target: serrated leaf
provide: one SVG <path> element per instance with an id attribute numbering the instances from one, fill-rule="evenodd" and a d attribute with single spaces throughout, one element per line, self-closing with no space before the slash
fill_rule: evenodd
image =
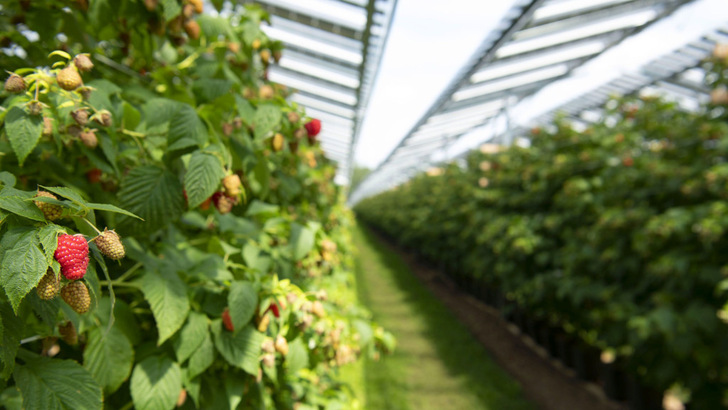
<path id="1" fill-rule="evenodd" d="M 134 408 L 140 410 L 156 410 L 173 409 L 182 388 L 182 378 L 180 366 L 168 358 L 157 356 L 153 356 L 146 359 L 135 366 L 131 379 L 130 388 L 134 404 Z"/>
<path id="2" fill-rule="evenodd" d="M 4 244 L 10 248 L 4 252 L 2 260 L 0 262 L 0 281 L 11 304 L 14 311 L 17 311 L 21 301 L 39 282 L 46 272 L 48 265 L 44 255 L 40 248 L 40 244 L 35 230 L 27 230 L 24 234 L 20 236 L 16 242 L 11 245 Z"/>
<path id="3" fill-rule="evenodd" d="M 300 370 L 307 367 L 309 363 L 309 358 L 308 351 L 300 336 L 290 343 L 289 344 L 289 349 L 288 354 L 286 357 L 286 362 L 290 373 L 294 375 Z"/>
<path id="4" fill-rule="evenodd" d="M 101 388 L 87 371 L 73 360 L 60 360 L 41 357 L 28 357 L 24 365 L 15 366 L 14 377 L 16 384 L 23 396 L 23 407 L 27 409 L 61 410 L 70 409 L 103 409 Z"/>
<path id="5" fill-rule="evenodd" d="M 61 196 L 67 198 L 73 202 L 87 209 L 88 204 L 81 194 L 77 191 L 71 188 L 65 187 L 53 187 L 39 186 L 43 189 Z"/>
<path id="6" fill-rule="evenodd" d="M 243 281 L 236 281 L 231 284 L 228 296 L 228 306 L 234 329 L 243 329 L 252 319 L 258 303 L 258 296 L 256 290 L 251 282 Z"/>
<path id="7" fill-rule="evenodd" d="M 128 130 L 135 130 L 141 122 L 141 113 L 134 107 L 130 104 L 125 101 L 122 104 L 122 128 Z"/>
<path id="8" fill-rule="evenodd" d="M 171 120 L 177 111 L 181 108 L 183 104 L 172 100 L 161 98 L 156 98 L 148 101 L 144 104 L 143 109 L 147 129 L 156 127 L 162 124 L 167 123 Z"/>
<path id="9" fill-rule="evenodd" d="M 245 390 L 245 380 L 242 374 L 230 374 L 225 379 L 225 390 L 230 410 L 235 410 L 241 402 L 243 397 L 243 393 Z"/>
<path id="10" fill-rule="evenodd" d="M 198 17 L 197 20 L 203 33 L 210 38 L 218 38 L 219 36 L 223 36 L 227 37 L 229 41 L 234 41 L 235 36 L 229 21 L 227 18 L 219 17 L 215 17 L 208 14 L 203 14 Z"/>
<path id="11" fill-rule="evenodd" d="M 152 232 L 179 219 L 184 212 L 184 200 L 182 186 L 175 175 L 161 168 L 150 166 L 144 166 L 132 170 L 123 181 L 119 195 L 121 207 L 141 217 L 145 222 L 130 221 L 130 230 L 138 232 Z"/>
<path id="12" fill-rule="evenodd" d="M 110 81 L 103 79 L 96 79 L 86 84 L 88 86 L 93 88 L 94 90 L 90 95 L 88 103 L 97 110 L 104 109 L 113 110 L 114 108 L 110 98 L 111 94 L 118 94 L 122 89 Z"/>
<path id="13" fill-rule="evenodd" d="M 173 345 L 178 363 L 182 363 L 194 353 L 195 353 L 203 342 L 208 332 L 208 321 L 207 316 L 197 312 L 190 312 L 187 322 L 174 340 Z"/>
<path id="14" fill-rule="evenodd" d="M 197 98 L 199 103 L 206 103 L 212 101 L 225 94 L 230 92 L 232 86 L 232 82 L 225 79 L 207 78 L 203 78 L 196 81 L 193 85 L 193 90 Z"/>
<path id="15" fill-rule="evenodd" d="M 254 129 L 254 135 L 256 139 L 262 138 L 270 132 L 274 130 L 276 126 L 280 123 L 282 116 L 281 110 L 277 106 L 270 104 L 262 104 L 257 109 L 253 120 L 255 128 Z"/>
<path id="16" fill-rule="evenodd" d="M 35 147 L 40 139 L 43 127 L 43 120 L 41 115 L 30 115 L 23 109 L 17 106 L 13 106 L 7 113 L 5 119 L 5 130 L 11 146 L 17 157 L 21 167 L 24 161 Z"/>
<path id="17" fill-rule="evenodd" d="M 131 372 L 134 360 L 134 352 L 130 342 L 122 331 L 112 326 L 108 333 L 96 326 L 88 335 L 88 342 L 83 352 L 84 366 L 93 376 L 96 381 L 101 385 L 107 394 L 115 392 L 129 376 Z"/>
<path id="18" fill-rule="evenodd" d="M 170 151 L 196 146 L 200 146 L 206 139 L 207 135 L 207 131 L 194 108 L 188 105 L 181 105 L 177 111 L 172 117 L 169 124 L 168 139 L 168 145 L 167 149 Z"/>
<path id="19" fill-rule="evenodd" d="M 295 260 L 301 260 L 312 250 L 315 242 L 315 232 L 309 228 L 300 225 L 294 222 L 291 227 L 291 238 L 290 242 L 291 252 Z"/>
<path id="20" fill-rule="evenodd" d="M 136 218 L 143 221 L 142 218 L 130 212 L 110 204 L 88 203 L 88 206 L 90 209 L 106 211 L 115 213 L 119 213 L 125 215 Z"/>
<path id="21" fill-rule="evenodd" d="M 192 154 L 184 180 L 184 183 L 188 198 L 189 207 L 193 208 L 198 206 L 213 194 L 218 188 L 225 173 L 221 162 L 217 157 L 200 151 L 197 151 Z"/>
<path id="22" fill-rule="evenodd" d="M 221 321 L 217 320 L 211 327 L 213 331 L 215 347 L 227 361 L 232 365 L 240 368 L 252 375 L 257 376 L 259 365 L 259 358 L 261 351 L 261 345 L 264 339 L 264 335 L 254 329 L 249 325 L 245 327 L 238 332 L 233 333 L 222 329 Z"/>
<path id="23" fill-rule="evenodd" d="M 235 96 L 237 108 L 238 113 L 245 124 L 252 125 L 254 121 L 256 111 L 254 107 L 247 100 L 240 96 L 236 94 Z"/>
<path id="24" fill-rule="evenodd" d="M 0 208 L 20 216 L 33 220 L 43 222 L 46 220 L 43 214 L 31 199 L 35 193 L 18 190 L 14 188 L 6 186 L 0 192 Z"/>
<path id="25" fill-rule="evenodd" d="M 215 357 L 215 349 L 209 332 L 206 332 L 203 341 L 191 356 L 188 363 L 188 377 L 193 378 L 202 373 L 213 364 Z"/>
<path id="26" fill-rule="evenodd" d="M 138 282 L 145 298 L 149 303 L 157 325 L 159 336 L 158 341 L 158 345 L 160 345 L 177 331 L 183 324 L 189 311 L 189 300 L 186 293 L 186 286 L 176 273 L 165 271 L 160 273 L 153 271 L 147 271 Z"/>
<path id="27" fill-rule="evenodd" d="M 47 224 L 38 230 L 37 233 L 38 239 L 45 255 L 47 264 L 50 265 L 55 262 L 54 254 L 58 243 L 58 233 L 63 232 L 63 228 L 54 224 Z"/>
<path id="28" fill-rule="evenodd" d="M 16 316 L 9 304 L 5 303 L 0 303 L 0 317 L 2 324 L 2 347 L 0 350 L 0 358 L 4 364 L 2 376 L 2 380 L 7 380 L 13 372 L 15 363 L 15 358 L 19 347 L 19 343 L 24 332 L 25 322 L 23 317 Z"/>
<path id="29" fill-rule="evenodd" d="M 164 20 L 168 21 L 174 18 L 180 14 L 182 10 L 180 6 L 176 0 L 162 0 L 163 10 L 164 16 Z"/>
<path id="30" fill-rule="evenodd" d="M 16 182 L 16 178 L 13 174 L 6 171 L 2 171 L 1 173 L 0 171 L 0 183 L 6 187 L 14 187 L 14 186 Z"/>

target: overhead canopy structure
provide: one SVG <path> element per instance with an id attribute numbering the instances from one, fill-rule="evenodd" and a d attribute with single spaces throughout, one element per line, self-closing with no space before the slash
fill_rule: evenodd
<path id="1" fill-rule="evenodd" d="M 257 3 L 271 15 L 271 26 L 263 26 L 264 31 L 270 38 L 284 42 L 285 50 L 279 64 L 269 67 L 269 79 L 297 90 L 291 99 L 306 108 L 307 114 L 322 121 L 322 130 L 319 138 L 326 155 L 338 163 L 337 182 L 342 183 L 348 182 L 352 167 L 353 153 L 386 41 L 397 0 L 247 0 L 248 3 Z"/>
<path id="2" fill-rule="evenodd" d="M 442 160 L 436 155 L 458 138 L 498 117 L 500 113 L 553 82 L 569 75 L 574 69 L 676 10 L 680 6 L 692 0 L 517 0 L 498 26 L 488 35 L 479 48 L 432 105 L 388 156 L 359 186 L 350 196 L 350 203 L 355 203 L 362 199 L 397 185 L 416 173 Z"/>
<path id="3" fill-rule="evenodd" d="M 569 102 L 538 117 L 530 125 L 515 133 L 523 132 L 527 128 L 551 122 L 557 113 L 564 113 L 576 126 L 585 126 L 603 118 L 603 107 L 609 99 L 616 95 L 652 95 L 659 96 L 678 103 L 684 110 L 695 110 L 710 99 L 710 91 L 704 84 L 706 72 L 700 64 L 714 51 L 716 44 L 728 44 L 728 24 L 711 32 L 671 53 L 662 56 L 646 64 L 637 72 L 619 77 Z"/>

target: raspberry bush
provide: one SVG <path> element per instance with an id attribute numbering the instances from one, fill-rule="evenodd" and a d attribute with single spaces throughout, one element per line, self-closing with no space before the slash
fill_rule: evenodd
<path id="1" fill-rule="evenodd" d="M 529 148 L 514 146 L 497 153 L 473 151 L 463 167 L 451 163 L 439 172 L 421 175 L 395 189 L 358 203 L 356 211 L 363 221 L 382 230 L 476 291 L 505 297 L 504 312 L 520 311 L 604 352 L 605 361 L 612 361 L 655 390 L 675 389 L 697 409 L 728 406 L 728 241 L 728 123 L 726 89 L 728 82 L 728 53 L 723 45 L 705 65 L 712 100 L 695 113 L 678 109 L 676 103 L 654 98 L 618 98 L 608 102 L 603 120 L 580 132 L 564 119 L 531 131 Z"/>
<path id="2" fill-rule="evenodd" d="M 0 257 L 0 405 L 10 408 L 139 409 L 204 408 L 357 408 L 357 401 L 339 378 L 337 368 L 364 356 L 392 350 L 392 336 L 371 322 L 368 313 L 354 302 L 348 229 L 352 219 L 333 180 L 336 168 L 325 157 L 314 137 L 323 125 L 286 100 L 290 90 L 267 81 L 266 69 L 280 58 L 282 45 L 267 38 L 259 26 L 268 19 L 260 8 L 235 6 L 229 18 L 204 14 L 202 1 L 44 0 L 4 5 L 0 23 L 0 66 L 8 71 L 0 107 Z"/>

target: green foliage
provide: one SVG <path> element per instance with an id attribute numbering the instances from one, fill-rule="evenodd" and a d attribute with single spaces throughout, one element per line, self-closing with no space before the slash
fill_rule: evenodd
<path id="1" fill-rule="evenodd" d="M 377 351 L 375 333 L 392 337 L 369 321 L 368 313 L 347 297 L 335 297 L 352 276 L 347 230 L 351 217 L 333 180 L 335 169 L 319 147 L 293 137 L 308 119 L 301 108 L 287 101 L 287 88 L 267 82 L 260 51 L 281 49 L 281 44 L 267 38 L 259 25 L 269 18 L 258 6 L 235 6 L 229 18 L 190 14 L 196 3 L 178 0 L 150 1 L 40 1 L 5 4 L 0 22 L 0 66 L 24 77 L 26 92 L 0 94 L 0 295 L 0 357 L 4 390 L 0 396 L 0 407 L 98 409 L 171 409 L 180 401 L 187 408 L 347 408 L 356 401 L 337 377 L 336 367 Z M 59 297 L 45 302 L 34 290 L 49 269 L 68 285 L 54 254 L 61 233 L 84 235 L 90 246 L 89 267 L 83 279 L 91 298 L 91 312 L 78 315 Z M 119 234 L 126 256 L 117 262 L 105 258 L 94 239 L 104 227 Z M 95 67 L 80 73 L 84 84 L 75 89 L 57 78 L 61 70 L 75 70 L 74 57 L 87 52 Z M 262 352 L 262 343 L 282 337 L 288 341 L 289 354 Z M 278 132 L 284 136 L 284 149 L 272 152 L 269 137 Z M 228 308 L 235 332 L 224 329 L 220 315 Z M 295 112 L 302 119 L 292 124 L 283 113 Z M 40 208 L 55 210 L 52 223 Z M 27 29 L 37 32 L 37 40 L 25 36 Z M 56 195 L 37 197 L 39 190 Z"/>
<path id="2" fill-rule="evenodd" d="M 617 352 L 617 360 L 643 381 L 661 390 L 676 386 L 692 392 L 692 402 L 697 408 L 710 407 L 728 398 L 728 349 L 728 304 L 727 255 L 728 207 L 726 161 L 728 157 L 728 128 L 725 105 L 713 103 L 694 113 L 679 110 L 676 104 L 653 98 L 631 98 L 610 101 L 603 120 L 578 133 L 565 119 L 531 131 L 529 148 L 514 146 L 496 153 L 473 151 L 464 167 L 453 165 L 415 178 L 396 189 L 362 201 L 355 209 L 362 220 L 383 231 L 438 265 L 445 271 L 476 286 L 502 291 L 511 306 L 517 306 L 600 348 Z M 706 63 L 713 88 L 725 87 L 727 62 L 714 59 Z"/>

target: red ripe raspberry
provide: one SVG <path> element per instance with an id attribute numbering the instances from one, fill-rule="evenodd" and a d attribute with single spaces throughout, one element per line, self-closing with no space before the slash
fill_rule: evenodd
<path id="1" fill-rule="evenodd" d="M 309 137 L 314 137 L 320 133 L 321 129 L 321 121 L 317 119 L 312 119 L 307 123 L 303 126 L 305 127 Z"/>
<path id="2" fill-rule="evenodd" d="M 280 315 L 279 309 L 276 303 L 271 303 L 268 308 L 266 312 L 270 310 L 277 319 L 278 317 L 279 319 Z"/>
<path id="3" fill-rule="evenodd" d="M 61 272 L 66 279 L 71 280 L 77 280 L 83 278 L 87 269 L 89 261 L 89 250 L 88 245 L 83 235 L 72 235 L 64 234 L 59 236 L 57 248 L 54 254 L 54 258 L 58 261 L 61 267 Z"/>
<path id="4" fill-rule="evenodd" d="M 228 307 L 227 309 L 226 307 L 222 314 L 222 318 L 224 326 L 228 331 L 233 332 L 234 328 Z"/>

